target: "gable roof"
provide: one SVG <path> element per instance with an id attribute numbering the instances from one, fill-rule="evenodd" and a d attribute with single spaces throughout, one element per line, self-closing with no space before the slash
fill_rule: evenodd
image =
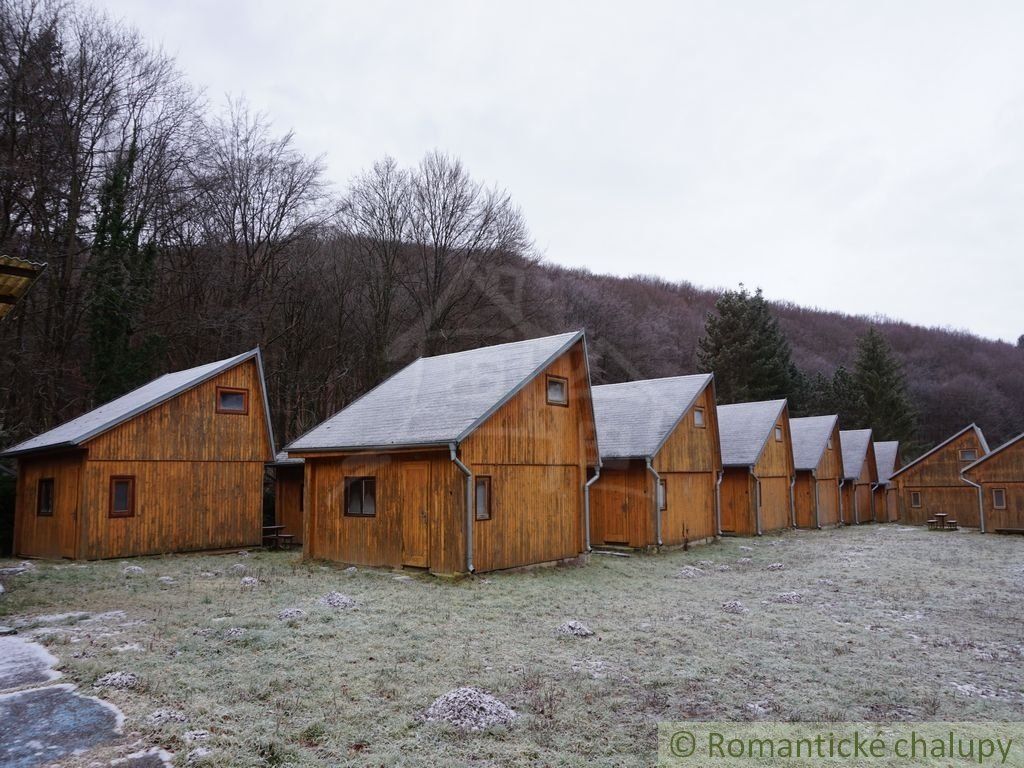
<path id="1" fill-rule="evenodd" d="M 981 446 L 983 456 L 990 452 L 987 442 L 981 430 L 974 422 L 951 436 L 934 447 L 913 461 L 905 465 L 891 475 L 890 479 L 896 477 L 942 449 L 969 431 L 974 430 Z"/>
<path id="2" fill-rule="evenodd" d="M 825 416 L 805 417 L 790 419 L 790 429 L 793 447 L 794 465 L 797 470 L 812 470 L 816 469 L 826 449 L 828 441 L 834 430 L 838 420 L 838 415 L 829 415 Z"/>
<path id="3" fill-rule="evenodd" d="M 871 441 L 872 429 L 861 429 L 859 430 L 840 430 L 840 437 L 842 448 L 844 472 L 844 479 L 855 479 L 860 477 L 864 463 L 867 457 L 867 452 Z"/>
<path id="4" fill-rule="evenodd" d="M 713 379 L 712 373 L 636 381 L 592 387 L 593 405 L 602 460 L 614 458 L 648 458 L 656 455 L 675 428 Z"/>
<path id="5" fill-rule="evenodd" d="M 46 267 L 46 264 L 36 263 L 12 256 L 0 255 L 0 319 L 7 315 L 27 292 L 36 279 L 40 276 Z"/>
<path id="6" fill-rule="evenodd" d="M 584 338 L 583 331 L 509 343 L 438 356 L 419 358 L 287 446 L 287 452 L 362 450 L 408 447 L 439 447 L 461 442 L 498 409 L 559 357 Z"/>
<path id="7" fill-rule="evenodd" d="M 878 480 L 879 484 L 888 484 L 890 478 L 894 471 L 898 456 L 899 446 L 899 441 L 883 441 L 874 443 Z"/>
<path id="8" fill-rule="evenodd" d="M 779 417 L 788 402 L 783 399 L 776 400 L 718 406 L 717 411 L 719 427 L 723 466 L 752 466 L 756 464 Z"/>
<path id="9" fill-rule="evenodd" d="M 962 474 L 965 473 L 982 464 L 1002 451 L 1009 448 L 1024 439 L 1024 433 L 1019 434 L 998 447 L 982 456 L 976 461 L 967 466 L 962 470 Z"/>
<path id="10" fill-rule="evenodd" d="M 76 447 L 105 432 L 250 359 L 256 360 L 271 451 L 275 449 L 260 348 L 252 350 L 230 358 L 167 374 L 65 423 L 7 449 L 0 456 L 11 456 L 44 450 Z"/>

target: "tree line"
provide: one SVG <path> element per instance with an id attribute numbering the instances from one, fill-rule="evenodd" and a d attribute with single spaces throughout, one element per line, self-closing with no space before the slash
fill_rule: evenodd
<path id="1" fill-rule="evenodd" d="M 416 357 L 585 327 L 595 384 L 714 368 L 722 400 L 783 394 L 794 401 L 794 412 L 841 412 L 845 426 L 876 424 L 880 434 L 925 441 L 968 413 L 996 435 L 1024 427 L 1024 358 L 1014 347 L 882 321 L 869 333 L 865 320 L 769 303 L 758 293 L 710 291 L 648 277 L 619 279 L 545 263 L 534 245 L 523 213 L 506 190 L 475 178 L 457 158 L 434 150 L 412 165 L 385 156 L 337 188 L 327 178 L 323 158 L 303 156 L 291 132 L 282 132 L 241 99 L 214 106 L 184 78 L 171 57 L 149 45 L 135 31 L 86 6 L 41 0 L 0 0 L 0 251 L 48 264 L 43 276 L 0 328 L 0 445 L 39 432 L 166 372 L 226 357 L 258 345 L 263 347 L 275 430 L 282 439 L 293 439 Z M 905 394 L 888 403 L 876 393 L 889 390 Z"/>

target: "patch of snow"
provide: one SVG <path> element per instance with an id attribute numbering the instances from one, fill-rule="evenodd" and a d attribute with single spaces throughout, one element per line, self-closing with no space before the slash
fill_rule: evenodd
<path id="1" fill-rule="evenodd" d="M 151 747 L 151 748 L 133 753 L 124 757 L 113 760 L 110 764 L 112 766 L 126 766 L 129 768 L 136 764 L 150 766 L 154 758 L 167 768 L 172 768 L 174 758 L 173 754 L 159 747 Z"/>
<path id="2" fill-rule="evenodd" d="M 721 607 L 724 612 L 740 615 L 748 612 L 748 610 L 739 600 L 734 600 L 723 603 Z"/>
<path id="3" fill-rule="evenodd" d="M 424 713 L 423 719 L 428 722 L 445 722 L 461 730 L 478 731 L 499 725 L 510 726 L 516 717 L 516 712 L 487 692 L 475 687 L 460 687 L 438 697 Z"/>
<path id="4" fill-rule="evenodd" d="M 772 598 L 772 602 L 783 604 L 798 604 L 803 602 L 803 595 L 798 592 L 784 592 L 778 594 Z"/>
<path id="5" fill-rule="evenodd" d="M 780 571 L 785 568 L 784 564 L 780 562 L 774 562 L 767 566 L 766 570 L 771 571 Z"/>
<path id="6" fill-rule="evenodd" d="M 742 545 L 737 548 L 741 551 L 745 551 L 748 552 L 753 551 L 753 547 L 744 545 Z"/>
<path id="7" fill-rule="evenodd" d="M 752 714 L 756 716 L 760 716 L 768 714 L 772 709 L 772 702 L 769 700 L 762 700 L 760 701 L 750 702 L 745 705 L 745 709 Z"/>
<path id="8" fill-rule="evenodd" d="M 752 563 L 752 558 L 745 556 L 746 557 L 741 557 L 737 559 L 736 563 L 744 565 Z"/>
<path id="9" fill-rule="evenodd" d="M 186 765 L 194 765 L 199 763 L 212 754 L 212 750 L 208 748 L 200 746 L 192 750 L 187 754 Z"/>
<path id="10" fill-rule="evenodd" d="M 225 633 L 225 637 L 232 639 L 238 639 L 243 637 L 247 634 L 247 630 L 242 627 L 229 627 Z"/>
<path id="11" fill-rule="evenodd" d="M 256 577 L 250 576 L 246 576 L 241 578 L 240 582 L 240 586 L 244 589 L 254 589 L 259 585 L 259 581 Z"/>
<path id="12" fill-rule="evenodd" d="M 199 729 L 195 730 L 187 731 L 184 734 L 184 738 L 186 742 L 203 741 L 209 739 L 211 735 L 209 731 L 204 729 Z"/>
<path id="13" fill-rule="evenodd" d="M 354 566 L 350 566 L 346 568 L 345 567 L 344 572 L 348 574 L 354 574 L 358 572 L 358 569 Z"/>
<path id="14" fill-rule="evenodd" d="M 138 687 L 140 680 L 138 676 L 131 672 L 119 671 L 116 671 L 105 674 L 94 683 L 94 687 L 101 688 L 130 689 Z"/>
<path id="15" fill-rule="evenodd" d="M 61 677 L 61 673 L 52 668 L 58 663 L 58 659 L 41 645 L 17 636 L 2 636 L 0 640 L 0 690 L 45 683 Z"/>
<path id="16" fill-rule="evenodd" d="M 156 580 L 159 582 L 166 585 L 171 585 L 176 583 L 174 578 L 169 576 L 161 576 Z"/>
<path id="17" fill-rule="evenodd" d="M 296 621 L 305 617 L 306 613 L 303 609 L 296 607 L 282 609 L 277 615 L 277 619 L 284 621 Z"/>
<path id="18" fill-rule="evenodd" d="M 187 722 L 187 717 L 182 711 L 171 708 L 159 708 L 150 713 L 146 718 L 146 722 L 150 725 L 157 726 L 161 726 L 168 723 L 183 723 Z"/>
<path id="19" fill-rule="evenodd" d="M 143 645 L 133 642 L 131 643 L 125 643 L 121 645 L 113 647 L 113 651 L 120 653 L 131 652 L 140 652 L 144 650 Z"/>
<path id="20" fill-rule="evenodd" d="M 711 567 L 715 565 L 714 561 L 710 560 L 698 560 L 698 565 L 702 567 L 707 568 Z"/>
<path id="21" fill-rule="evenodd" d="M 731 566 L 727 564 L 719 564 L 721 565 L 717 566 L 717 570 L 722 572 L 731 570 Z"/>
<path id="22" fill-rule="evenodd" d="M 248 569 L 248 565 L 241 563 L 237 563 L 230 566 L 230 570 L 235 573 L 245 573 Z"/>
<path id="23" fill-rule="evenodd" d="M 317 602 L 321 605 L 334 608 L 351 608 L 356 605 L 356 601 L 352 598 L 336 591 L 332 591 L 319 598 Z"/>
<path id="24" fill-rule="evenodd" d="M 694 578 L 703 576 L 706 573 L 701 568 L 688 565 L 681 568 L 676 574 L 677 577 L 684 578 Z"/>
<path id="25" fill-rule="evenodd" d="M 249 557 L 250 555 L 249 551 L 245 550 L 239 550 L 237 554 L 237 556 L 242 557 Z"/>
<path id="26" fill-rule="evenodd" d="M 123 568 L 122 573 L 127 576 L 131 576 L 144 574 L 146 570 L 142 567 L 137 565 L 128 565 Z"/>
<path id="27" fill-rule="evenodd" d="M 963 696 L 971 698 L 1015 700 L 1024 700 L 1024 693 L 1012 691 L 1005 689 L 999 689 L 984 685 L 980 686 L 972 683 L 959 683 L 950 681 L 950 685 L 957 694 Z"/>
<path id="28" fill-rule="evenodd" d="M 556 628 L 556 633 L 559 635 L 573 637 L 589 637 L 594 635 L 594 632 L 584 623 L 574 620 L 570 620 L 563 623 Z"/>

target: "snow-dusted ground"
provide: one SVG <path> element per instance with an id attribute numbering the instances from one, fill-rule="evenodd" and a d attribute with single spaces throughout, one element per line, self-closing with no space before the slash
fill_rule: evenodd
<path id="1" fill-rule="evenodd" d="M 326 764 L 641 766 L 651 765 L 658 720 L 1024 720 L 1024 539 L 966 533 L 942 534 L 892 524 L 729 541 L 685 551 L 622 558 L 594 557 L 586 567 L 546 569 L 453 582 L 374 569 L 299 564 L 295 552 L 251 552 L 245 567 L 259 588 L 244 587 L 228 556 L 188 556 L 139 559 L 143 574 L 124 575 L 125 563 L 45 564 L 4 581 L 9 591 L 0 603 L 0 621 L 47 645 L 59 659 L 63 679 L 113 702 L 127 714 L 125 744 L 111 759 L 156 744 L 197 765 Z M 483 690 L 516 713 L 514 720 L 475 732 L 423 718 L 438 697 L 465 686 Z M 112 671 L 136 676 L 133 688 L 92 687 Z M 554 630 L 568 620 L 583 622 L 595 635 L 567 639 Z M 352 599 L 355 605 L 341 610 L 319 600 L 333 591 Z M 304 612 L 298 620 L 277 618 L 293 608 Z M 722 610 L 730 602 L 743 606 L 739 613 Z"/>

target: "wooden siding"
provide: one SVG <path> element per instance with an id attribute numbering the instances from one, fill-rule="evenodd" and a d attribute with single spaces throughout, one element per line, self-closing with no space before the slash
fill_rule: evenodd
<path id="1" fill-rule="evenodd" d="M 818 505 L 816 497 L 817 482 L 814 478 L 813 472 L 809 470 L 802 470 L 796 472 L 796 482 L 794 488 L 794 497 L 796 524 L 798 528 L 816 528 L 818 524 L 817 515 Z"/>
<path id="2" fill-rule="evenodd" d="M 622 545 L 638 548 L 649 546 L 655 543 L 655 533 L 653 495 L 653 479 L 643 461 L 617 462 L 601 469 L 601 478 L 590 488 L 591 528 L 591 546 Z"/>
<path id="3" fill-rule="evenodd" d="M 292 534 L 296 543 L 302 543 L 303 527 L 303 485 L 304 467 L 300 465 L 285 465 L 274 467 L 275 477 L 275 510 L 276 524 L 285 526 L 285 533 Z"/>
<path id="4" fill-rule="evenodd" d="M 914 525 L 922 525 L 936 513 L 944 513 L 957 520 L 961 526 L 978 527 L 980 523 L 977 489 L 964 482 L 960 474 L 961 470 L 971 462 L 960 462 L 959 451 L 967 449 L 976 450 L 979 457 L 985 454 L 975 431 L 969 430 L 950 443 L 900 474 L 893 481 L 897 486 L 899 497 L 899 512 L 901 522 Z M 921 508 L 911 507 L 911 492 L 921 492 Z"/>
<path id="5" fill-rule="evenodd" d="M 34 457 L 20 457 L 16 493 L 14 531 L 14 554 L 19 556 L 49 558 L 78 557 L 78 529 L 83 452 L 75 452 Z M 42 478 L 53 478 L 54 498 L 53 516 L 40 517 L 36 514 L 38 483 Z"/>
<path id="6" fill-rule="evenodd" d="M 844 520 L 846 524 L 862 524 L 874 522 L 875 518 L 872 484 L 877 483 L 878 474 L 873 442 L 869 441 L 867 450 L 860 474 L 855 480 L 851 479 L 846 480 L 843 489 L 843 504 Z"/>
<path id="7" fill-rule="evenodd" d="M 840 521 L 839 508 L 840 504 L 839 491 L 839 481 L 842 476 L 842 465 L 840 435 L 837 422 L 831 435 L 831 447 L 826 446 L 814 473 L 807 470 L 796 472 L 797 480 L 794 489 L 794 502 L 797 527 L 808 528 L 837 525 Z"/>
<path id="8" fill-rule="evenodd" d="M 987 532 L 993 532 L 997 529 L 1024 529 L 1024 439 L 1006 448 L 979 465 L 968 474 L 968 478 L 982 486 L 985 517 L 985 528 Z M 993 489 L 1002 489 L 1005 493 L 1006 509 L 995 509 L 992 495 Z"/>
<path id="9" fill-rule="evenodd" d="M 721 532 L 737 535 L 756 535 L 756 524 L 754 514 L 754 498 L 753 481 L 748 468 L 728 467 L 724 469 L 722 484 L 720 488 L 721 518 Z"/>

